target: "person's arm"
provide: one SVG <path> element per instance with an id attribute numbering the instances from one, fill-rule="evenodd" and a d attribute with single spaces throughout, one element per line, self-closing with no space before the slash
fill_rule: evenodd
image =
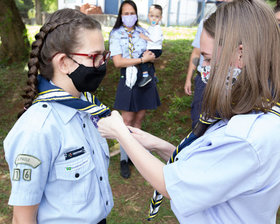
<path id="1" fill-rule="evenodd" d="M 37 213 L 39 205 L 38 203 L 37 205 L 29 206 L 14 206 L 13 209 L 13 218 L 12 223 L 15 224 L 36 224 L 37 222 Z"/>
<path id="2" fill-rule="evenodd" d="M 141 38 L 147 41 L 152 41 L 150 38 L 142 33 L 139 34 L 140 38 Z"/>
<path id="3" fill-rule="evenodd" d="M 200 53 L 200 48 L 194 48 L 191 55 L 189 63 L 188 71 L 187 74 L 184 88 L 185 92 L 187 95 L 191 95 L 192 94 L 191 87 L 191 82 L 193 74 L 194 74 L 197 67 L 199 63 Z"/>
<path id="4" fill-rule="evenodd" d="M 134 127 L 128 126 L 129 130 L 130 130 L 133 137 L 146 149 L 147 149 L 152 152 L 156 152 L 159 156 L 167 162 L 171 156 L 173 152 L 176 148 L 174 145 L 162 139 L 144 131 Z"/>
<path id="5" fill-rule="evenodd" d="M 149 62 L 154 62 L 155 58 L 155 56 L 153 52 L 149 51 L 146 51 L 142 54 L 144 55 L 140 58 L 123 58 L 121 54 L 113 56 L 112 59 L 114 64 L 116 68 L 120 68 L 137 65 L 138 64 Z"/>
<path id="6" fill-rule="evenodd" d="M 102 136 L 108 138 L 116 138 L 125 150 L 131 160 L 137 169 L 146 180 L 159 192 L 164 196 L 170 199 L 168 192 L 167 193 L 164 177 L 163 168 L 165 164 L 155 157 L 140 144 L 132 135 L 129 130 L 125 125 L 120 115 L 117 111 L 113 111 L 111 116 L 104 118 L 99 120 L 98 125 L 98 129 Z"/>

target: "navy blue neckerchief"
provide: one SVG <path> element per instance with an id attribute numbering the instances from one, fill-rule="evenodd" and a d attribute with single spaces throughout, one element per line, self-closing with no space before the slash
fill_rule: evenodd
<path id="1" fill-rule="evenodd" d="M 93 116 L 100 118 L 105 117 L 111 114 L 111 112 L 109 108 L 101 103 L 96 97 L 88 92 L 83 92 L 83 95 L 86 97 L 87 101 L 85 101 L 79 98 L 73 96 L 66 92 L 62 89 L 50 83 L 50 82 L 40 75 L 38 75 L 38 90 L 39 92 L 36 99 L 34 99 L 33 104 L 37 103 L 38 102 L 49 102 L 54 101 L 69 107 L 82 111 L 86 112 L 92 115 Z"/>

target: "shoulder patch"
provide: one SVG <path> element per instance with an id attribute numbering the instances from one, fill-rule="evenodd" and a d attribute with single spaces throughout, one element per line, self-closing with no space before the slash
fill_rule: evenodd
<path id="1" fill-rule="evenodd" d="M 34 168 L 38 167 L 41 163 L 41 161 L 37 158 L 31 155 L 23 154 L 19 154 L 16 158 L 15 163 L 16 165 L 21 164 L 23 164 L 31 166 L 33 168 Z"/>
<path id="2" fill-rule="evenodd" d="M 20 179 L 20 169 L 15 168 L 14 170 L 13 168 L 13 175 L 12 180 L 15 181 L 19 181 Z"/>
<path id="3" fill-rule="evenodd" d="M 23 172 L 23 179 L 26 181 L 31 181 L 31 169 L 24 169 Z"/>
<path id="4" fill-rule="evenodd" d="M 247 114 L 237 115 L 231 118 L 228 123 L 226 129 L 225 133 L 230 136 L 238 137 L 243 139 L 247 138 L 250 131 L 257 118 L 263 114 L 264 113 L 258 113 L 256 114 Z"/>

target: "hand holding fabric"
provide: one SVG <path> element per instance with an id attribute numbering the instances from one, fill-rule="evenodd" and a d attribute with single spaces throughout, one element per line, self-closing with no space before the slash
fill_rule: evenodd
<path id="1" fill-rule="evenodd" d="M 112 111 L 111 115 L 105 118 L 100 119 L 98 122 L 98 129 L 102 137 L 104 137 L 108 139 L 117 139 L 120 133 L 121 135 L 122 131 L 122 130 L 126 129 L 127 131 L 127 127 L 126 127 L 120 114 L 116 111 Z"/>

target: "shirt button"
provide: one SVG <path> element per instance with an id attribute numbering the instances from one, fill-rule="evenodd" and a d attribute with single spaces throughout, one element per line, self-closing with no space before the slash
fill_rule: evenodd
<path id="1" fill-rule="evenodd" d="M 106 205 L 108 205 L 108 201 L 106 201 Z"/>
<path id="2" fill-rule="evenodd" d="M 103 178 L 101 177 L 103 176 L 100 176 L 100 180 L 101 182 Z"/>
<path id="3" fill-rule="evenodd" d="M 87 125 L 83 124 L 83 128 L 87 127 L 85 126 Z"/>
<path id="4" fill-rule="evenodd" d="M 92 153 L 94 154 L 94 149 Z"/>
<path id="5" fill-rule="evenodd" d="M 76 173 L 75 176 L 77 178 L 81 175 L 78 173 Z"/>
<path id="6" fill-rule="evenodd" d="M 178 161 L 178 158 L 176 158 L 175 161 Z"/>
<path id="7" fill-rule="evenodd" d="M 43 108 L 47 108 L 47 104 L 43 104 L 42 106 Z"/>

